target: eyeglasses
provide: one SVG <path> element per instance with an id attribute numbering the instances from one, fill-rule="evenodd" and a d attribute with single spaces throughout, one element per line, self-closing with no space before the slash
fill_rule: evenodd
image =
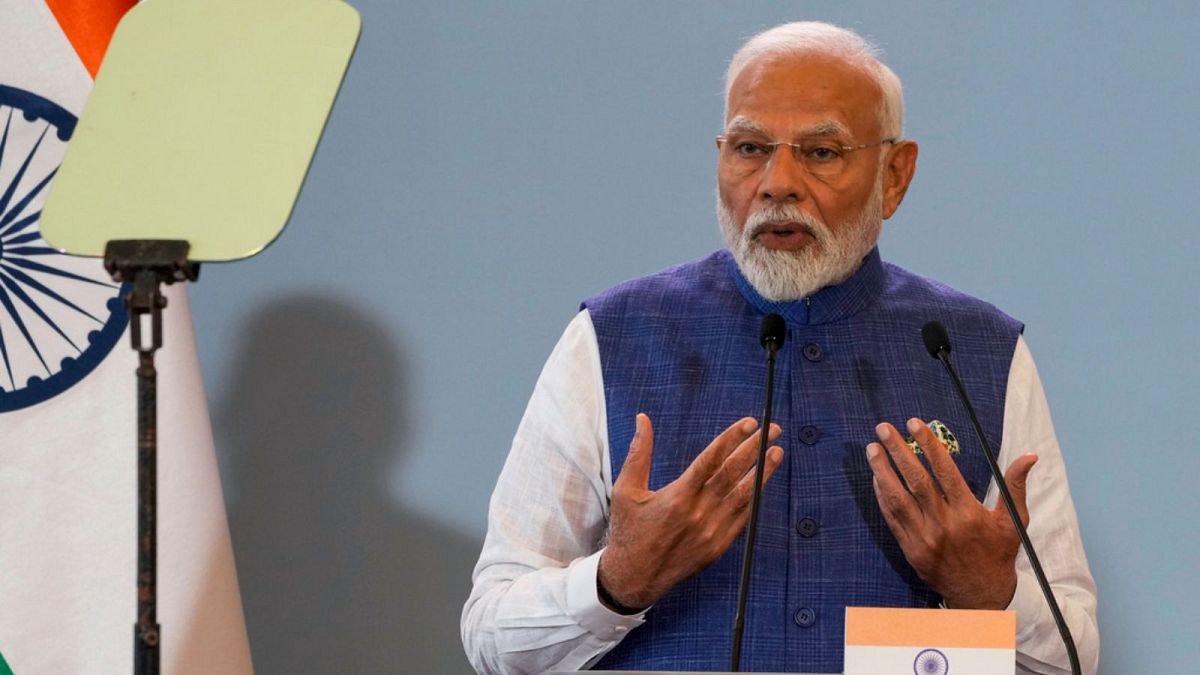
<path id="1" fill-rule="evenodd" d="M 721 159 L 739 173 L 749 174 L 768 164 L 778 146 L 786 146 L 790 148 L 796 161 L 800 162 L 810 174 L 823 179 L 832 179 L 841 175 L 848 166 L 848 155 L 854 151 L 896 142 L 896 138 L 885 139 L 878 142 L 858 145 L 842 145 L 828 138 L 805 138 L 796 143 L 781 141 L 764 142 L 753 137 L 735 134 L 718 136 L 716 140 L 721 153 Z"/>

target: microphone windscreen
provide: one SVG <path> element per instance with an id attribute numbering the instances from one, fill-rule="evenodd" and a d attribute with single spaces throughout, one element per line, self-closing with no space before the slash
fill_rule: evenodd
<path id="1" fill-rule="evenodd" d="M 760 329 L 760 343 L 764 349 L 773 343 L 777 349 L 783 346 L 786 335 L 786 325 L 783 317 L 778 314 L 773 313 L 765 316 L 762 321 Z"/>
<path id="2" fill-rule="evenodd" d="M 939 358 L 939 354 L 944 351 L 950 353 L 950 344 L 947 332 L 944 326 L 939 321 L 928 321 L 922 328 L 921 332 L 925 347 L 930 355 L 935 359 Z"/>

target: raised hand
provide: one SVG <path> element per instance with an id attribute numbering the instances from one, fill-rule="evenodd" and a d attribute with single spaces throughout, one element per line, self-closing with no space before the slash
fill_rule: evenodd
<path id="1" fill-rule="evenodd" d="M 955 608 L 1002 609 L 1009 605 L 1016 588 L 1015 560 L 1020 542 L 1011 520 L 1002 503 L 989 510 L 976 499 L 942 443 L 922 420 L 910 419 L 907 427 L 928 459 L 932 474 L 926 470 L 897 430 L 886 422 L 875 427 L 882 445 L 873 442 L 867 446 L 867 458 L 874 474 L 874 488 L 882 513 L 909 563 L 923 580 Z M 1004 475 L 1023 523 L 1028 524 L 1029 517 L 1025 499 L 1027 477 L 1038 456 L 1029 453 L 1014 460 Z M 896 469 L 888 461 L 889 455 Z"/>
<path id="2" fill-rule="evenodd" d="M 627 608 L 646 608 L 681 581 L 704 569 L 727 550 L 748 521 L 759 438 L 757 421 L 750 417 L 738 421 L 719 434 L 676 480 L 654 492 L 648 489 L 653 448 L 653 430 L 649 417 L 639 413 L 627 458 L 613 487 L 609 542 L 599 562 L 598 581 L 614 601 Z M 783 449 L 774 445 L 766 453 L 764 484 L 783 460 Z M 779 426 L 772 423 L 769 438 L 772 442 L 781 432 Z"/>

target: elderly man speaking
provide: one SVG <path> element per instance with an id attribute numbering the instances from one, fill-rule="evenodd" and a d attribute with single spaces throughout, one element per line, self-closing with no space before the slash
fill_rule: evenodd
<path id="1" fill-rule="evenodd" d="M 477 671 L 491 673 L 538 673 L 551 669 L 724 670 L 728 664 L 741 554 L 734 544 L 747 524 L 759 433 L 778 443 L 769 449 L 742 663 L 745 670 L 841 672 L 846 606 L 1009 608 L 1018 613 L 1018 670 L 1039 673 L 1065 672 L 1068 660 L 1009 517 L 996 503 L 996 487 L 950 382 L 921 344 L 921 325 L 941 319 L 956 338 L 956 353 L 986 434 L 1000 450 L 999 460 L 1089 673 L 1099 658 L 1095 592 L 1044 394 L 1019 322 L 986 303 L 881 261 L 876 245 L 882 222 L 896 212 L 914 175 L 918 145 L 902 137 L 901 82 L 859 35 L 830 25 L 803 21 L 779 26 L 753 37 L 736 53 L 728 69 L 725 129 L 717 139 L 718 218 L 728 249 L 618 286 L 586 301 L 547 360 L 491 499 L 488 532 L 462 616 L 463 643 Z M 788 339 L 780 354 L 775 400 L 779 424 L 763 431 L 750 416 L 764 401 L 765 362 L 758 335 L 761 317 L 770 312 L 785 317 Z M 951 454 L 926 423 L 962 435 L 962 450 Z"/>

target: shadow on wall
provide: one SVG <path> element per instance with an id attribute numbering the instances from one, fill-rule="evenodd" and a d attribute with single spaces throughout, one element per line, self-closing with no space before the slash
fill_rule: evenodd
<path id="1" fill-rule="evenodd" d="M 379 324 L 366 314 L 331 297 L 299 296 L 276 301 L 260 310 L 245 329 L 230 392 L 215 406 L 214 421 L 223 445 L 224 466 L 235 491 L 229 517 L 254 664 L 259 673 L 445 673 L 470 671 L 459 640 L 458 617 L 470 587 L 469 577 L 480 544 L 390 501 L 385 483 L 389 463 L 407 451 L 413 423 L 410 402 L 414 395 L 403 362 L 413 360 Z"/>

